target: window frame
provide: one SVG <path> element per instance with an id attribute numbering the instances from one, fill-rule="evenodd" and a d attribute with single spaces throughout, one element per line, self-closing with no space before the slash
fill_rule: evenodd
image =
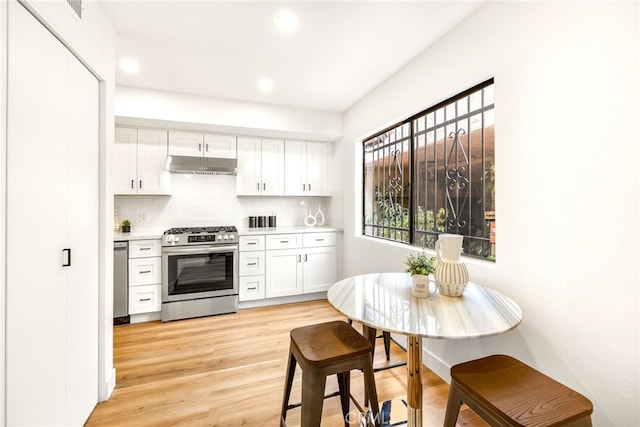
<path id="1" fill-rule="evenodd" d="M 362 236 L 374 238 L 411 246 L 419 245 L 418 233 L 423 232 L 417 229 L 417 224 L 416 212 L 418 203 L 417 188 L 417 167 L 416 150 L 417 142 L 414 122 L 449 105 L 457 103 L 458 101 L 494 84 L 493 77 L 456 94 L 405 119 L 395 123 L 367 137 L 362 139 L 362 163 L 361 232 Z M 367 196 L 375 186 L 375 180 L 373 188 L 367 188 L 367 167 L 366 163 L 367 157 L 366 149 L 368 144 L 373 140 L 382 136 L 395 129 L 399 129 L 407 125 L 409 129 L 408 160 L 408 192 L 409 200 L 407 208 L 408 212 L 408 231 L 401 227 L 390 227 L 374 223 L 368 224 L 366 220 L 367 214 Z M 487 110 L 495 110 L 495 100 L 490 104 L 484 106 L 484 99 L 479 109 L 460 114 L 456 114 L 454 118 L 448 119 L 438 126 L 444 126 L 446 130 L 447 123 L 456 123 L 462 119 L 466 120 L 477 114 L 484 114 Z M 396 233 L 408 232 L 408 241 L 376 235 L 376 233 L 367 233 L 368 227 L 396 230 Z M 491 257 L 479 256 L 471 254 L 464 254 L 480 259 L 495 261 L 495 256 Z M 477 236 L 470 236 L 466 233 L 459 233 L 465 237 L 465 247 L 470 238 L 477 238 Z M 442 182 L 435 182 L 435 186 L 441 186 Z M 485 130 L 484 123 L 481 128 L 484 134 Z M 483 189 L 486 195 L 485 184 L 483 184 Z M 495 166 L 495 148 L 493 158 Z M 446 230 L 437 234 L 447 233 Z M 483 153 L 485 148 L 483 143 Z"/>

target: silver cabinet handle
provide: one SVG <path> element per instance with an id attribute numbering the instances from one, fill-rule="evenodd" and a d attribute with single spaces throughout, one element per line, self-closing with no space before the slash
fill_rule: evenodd
<path id="1" fill-rule="evenodd" d="M 150 301 L 151 299 L 151 297 L 147 297 L 149 298 L 141 298 L 140 297 L 139 302 L 143 302 Z"/>
<path id="2" fill-rule="evenodd" d="M 266 183 L 263 183 L 263 191 L 266 190 Z"/>
<path id="3" fill-rule="evenodd" d="M 248 243 L 246 244 L 250 246 L 257 245 L 257 242 L 250 242 Z"/>
<path id="4" fill-rule="evenodd" d="M 134 189 L 134 181 L 136 181 L 132 179 L 131 182 L 131 189 Z"/>
<path id="5" fill-rule="evenodd" d="M 143 182 L 141 179 L 139 182 L 139 188 L 142 189 L 143 187 Z"/>
<path id="6" fill-rule="evenodd" d="M 257 287 L 250 287 L 248 288 L 246 289 L 248 290 L 257 290 Z"/>
<path id="7" fill-rule="evenodd" d="M 289 241 L 287 240 L 281 240 L 280 243 L 282 244 L 289 243 Z"/>
<path id="8" fill-rule="evenodd" d="M 255 266 L 258 264 L 255 262 L 253 263 L 247 263 L 248 266 Z"/>
<path id="9" fill-rule="evenodd" d="M 199 152 L 202 151 L 202 145 L 200 142 L 198 145 L 198 150 Z"/>
<path id="10" fill-rule="evenodd" d="M 205 151 L 208 152 L 209 152 L 209 144 L 207 144 L 209 143 L 205 144 Z"/>
<path id="11" fill-rule="evenodd" d="M 311 184 L 307 184 L 308 190 L 309 191 L 311 191 Z"/>
<path id="12" fill-rule="evenodd" d="M 71 250 L 70 248 L 66 248 L 62 250 L 63 254 L 63 260 L 62 267 L 67 267 L 71 266 Z"/>
<path id="13" fill-rule="evenodd" d="M 139 274 L 147 274 L 151 273 L 151 270 L 146 270 L 142 271 L 139 271 Z"/>
<path id="14" fill-rule="evenodd" d="M 315 241 L 321 242 L 325 240 L 324 238 L 316 238 Z"/>
<path id="15" fill-rule="evenodd" d="M 298 262 L 301 262 L 301 255 L 298 255 Z"/>
<path id="16" fill-rule="evenodd" d="M 151 250 L 151 247 L 142 247 L 138 249 L 141 251 Z"/>
<path id="17" fill-rule="evenodd" d="M 307 262 L 308 260 L 308 256 L 309 255 L 305 254 L 304 261 Z"/>
<path id="18" fill-rule="evenodd" d="M 305 191 L 306 190 L 306 186 L 304 183 L 302 186 L 302 191 Z"/>
<path id="19" fill-rule="evenodd" d="M 259 190 L 260 190 L 260 184 L 258 181 L 256 189 Z"/>

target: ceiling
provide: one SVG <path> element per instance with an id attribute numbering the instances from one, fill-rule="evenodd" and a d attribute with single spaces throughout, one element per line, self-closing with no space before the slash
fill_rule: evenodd
<path id="1" fill-rule="evenodd" d="M 297 1 L 281 2 L 259 1 L 130 1 L 98 0 L 104 12 L 117 31 L 117 56 L 133 58 L 140 64 L 139 73 L 128 74 L 118 69 L 116 77 L 117 85 L 328 111 L 343 112 L 448 31 L 482 4 L 481 0 L 465 1 Z M 294 13 L 298 22 L 297 28 L 288 34 L 275 27 L 276 16 L 284 9 Z M 271 92 L 261 92 L 256 86 L 260 78 L 268 78 L 274 83 Z"/>

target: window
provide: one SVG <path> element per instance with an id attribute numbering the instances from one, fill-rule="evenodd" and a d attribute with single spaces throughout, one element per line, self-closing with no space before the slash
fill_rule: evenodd
<path id="1" fill-rule="evenodd" d="M 448 233 L 464 235 L 464 255 L 495 260 L 494 149 L 494 85 L 491 79 L 457 95 L 366 139 L 363 143 L 363 234 L 422 247 L 433 248 L 439 234 Z"/>

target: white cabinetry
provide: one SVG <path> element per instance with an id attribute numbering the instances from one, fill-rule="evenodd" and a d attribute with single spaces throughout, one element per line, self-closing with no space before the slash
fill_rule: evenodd
<path id="1" fill-rule="evenodd" d="M 171 176 L 166 169 L 167 153 L 167 131 L 155 129 L 142 129 L 122 127 L 116 127 L 115 131 L 114 186 L 114 193 L 118 195 L 169 195 L 171 190 Z"/>
<path id="2" fill-rule="evenodd" d="M 161 310 L 161 301 L 160 297 L 161 287 L 161 241 L 154 239 L 152 240 L 133 240 L 129 242 L 129 275 L 128 279 L 129 289 L 129 314 L 139 314 L 144 313 L 157 312 Z"/>
<path id="3" fill-rule="evenodd" d="M 180 156 L 235 159 L 237 155 L 236 152 L 236 137 L 231 135 L 213 134 L 170 130 L 168 137 L 168 154 L 172 156 Z"/>
<path id="4" fill-rule="evenodd" d="M 285 143 L 285 194 L 299 196 L 325 196 L 329 194 L 328 177 L 328 147 L 326 143 L 288 140 Z"/>
<path id="5" fill-rule="evenodd" d="M 337 262 L 336 237 L 334 232 L 327 233 L 291 234 L 268 235 L 266 241 L 266 298 L 278 297 L 325 291 L 335 282 Z"/>
<path id="6" fill-rule="evenodd" d="M 236 178 L 236 195 L 284 195 L 284 187 L 285 183 L 284 168 L 285 146 L 284 140 L 278 139 L 243 137 L 238 137 L 238 172 Z"/>
<path id="7" fill-rule="evenodd" d="M 2 424 L 10 426 L 25 425 L 83 425 L 97 403 L 99 369 L 98 365 L 99 213 L 99 84 L 96 78 L 45 28 L 17 1 L 5 2 L 8 24 L 2 28 L 7 34 L 6 64 L 7 104 L 3 112 L 6 116 L 6 197 L 6 263 L 3 269 L 6 305 L 4 339 L 5 364 L 3 371 L 4 402 Z"/>
<path id="8" fill-rule="evenodd" d="M 265 292 L 265 235 L 258 235 L 254 236 L 239 236 L 239 301 L 246 301 L 264 299 L 266 295 Z"/>

